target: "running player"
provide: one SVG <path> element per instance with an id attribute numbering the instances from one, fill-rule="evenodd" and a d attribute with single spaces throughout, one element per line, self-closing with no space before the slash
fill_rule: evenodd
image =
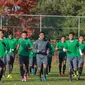
<path id="1" fill-rule="evenodd" d="M 46 74 L 47 60 L 48 50 L 50 46 L 49 47 L 49 43 L 48 40 L 45 39 L 45 35 L 44 32 L 40 32 L 39 37 L 39 38 L 35 43 L 35 47 L 37 54 L 37 63 L 39 74 L 39 76 L 40 80 L 38 81 L 42 81 L 41 76 L 41 72 L 40 74 L 42 63 L 43 65 L 43 70 L 44 68 L 43 75 L 44 81 L 46 81 Z"/>
<path id="2" fill-rule="evenodd" d="M 59 41 L 56 45 L 55 51 L 56 49 L 58 51 L 59 59 L 59 74 L 60 76 L 64 76 L 65 75 L 66 65 L 66 52 L 63 51 L 63 49 L 65 45 L 65 36 L 63 36 L 61 37 L 61 41 Z M 63 67 L 63 72 L 62 70 Z"/>
<path id="3" fill-rule="evenodd" d="M 79 38 L 79 49 L 78 47 L 77 52 L 78 56 L 77 54 L 78 60 L 78 69 L 79 75 L 78 80 L 79 80 L 82 73 L 84 62 L 84 58 L 85 48 L 84 37 L 81 35 Z"/>
<path id="4" fill-rule="evenodd" d="M 27 79 L 27 74 L 29 73 L 28 69 L 29 59 L 29 54 L 30 46 L 31 42 L 29 38 L 27 38 L 27 32 L 25 31 L 23 31 L 21 35 L 21 39 L 20 37 L 17 48 L 18 50 L 19 59 L 20 67 L 20 71 L 22 79 L 22 81 L 26 81 Z M 23 67 L 25 64 L 25 68 Z"/>
<path id="5" fill-rule="evenodd" d="M 31 72 L 34 73 L 33 64 L 33 58 L 34 54 L 33 50 L 30 50 L 29 53 L 29 62 L 30 74 Z M 33 47 L 33 41 L 31 39 L 31 46 L 29 47 Z"/>
<path id="6" fill-rule="evenodd" d="M 6 44 L 4 40 L 4 34 L 3 30 L 0 30 L 0 82 L 1 82 L 3 74 L 4 74 L 4 69 L 6 64 L 5 57 L 6 48 Z"/>
<path id="7" fill-rule="evenodd" d="M 13 33 L 11 32 L 8 33 L 8 38 L 5 40 L 7 40 L 8 52 L 6 56 L 8 68 L 8 74 L 7 78 L 12 78 L 12 73 L 11 75 L 13 68 L 13 66 L 15 58 L 16 50 L 17 45 L 17 41 L 14 37 L 13 39 Z"/>
<path id="8" fill-rule="evenodd" d="M 65 43 L 65 49 L 63 49 L 66 53 L 67 51 L 67 58 L 69 71 L 69 82 L 73 81 L 72 80 L 73 70 L 76 76 L 77 74 L 77 69 L 78 71 L 77 66 L 77 49 L 79 46 L 79 44 L 78 39 L 77 41 L 74 37 L 74 33 L 72 32 L 70 32 L 69 35 L 69 41 L 68 39 Z"/>
<path id="9" fill-rule="evenodd" d="M 50 46 L 48 57 L 48 63 L 47 70 L 47 74 L 50 73 L 51 69 L 52 58 L 54 54 L 55 50 L 51 40 L 49 40 Z"/>

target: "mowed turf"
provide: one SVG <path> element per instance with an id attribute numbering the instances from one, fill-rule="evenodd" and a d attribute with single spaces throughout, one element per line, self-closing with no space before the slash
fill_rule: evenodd
<path id="1" fill-rule="evenodd" d="M 83 73 L 81 77 L 81 80 L 78 81 L 74 78 L 73 77 L 73 82 L 69 82 L 68 79 L 69 81 L 68 74 L 68 70 L 66 70 L 66 75 L 63 77 L 58 76 L 58 64 L 56 63 L 52 65 L 52 69 L 51 72 L 47 77 L 47 82 L 41 81 L 43 82 L 38 82 L 38 75 L 34 76 L 33 74 L 30 75 L 30 79 L 28 80 L 26 81 L 28 82 L 22 82 L 21 79 L 19 68 L 19 64 L 17 63 L 16 65 L 16 61 L 15 63 L 12 75 L 13 75 L 13 79 L 9 79 L 5 78 L 7 77 L 3 78 L 2 84 L 1 82 L 0 85 L 85 85 L 85 66 L 83 72 Z M 7 75 L 7 70 L 6 72 L 6 77 Z"/>

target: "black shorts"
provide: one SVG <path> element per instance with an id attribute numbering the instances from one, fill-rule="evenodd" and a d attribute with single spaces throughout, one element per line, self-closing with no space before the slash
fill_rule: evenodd
<path id="1" fill-rule="evenodd" d="M 6 64 L 5 63 L 5 58 L 0 58 L 0 67 L 4 68 Z"/>
<path id="2" fill-rule="evenodd" d="M 28 65 L 29 63 L 29 57 L 27 56 L 23 56 L 19 55 L 19 64 L 23 64 Z"/>
<path id="3" fill-rule="evenodd" d="M 67 58 L 66 55 L 62 54 L 59 54 L 59 63 L 63 63 L 61 62 L 66 61 Z"/>
<path id="4" fill-rule="evenodd" d="M 13 54 L 7 54 L 6 58 L 6 62 L 12 64 L 13 64 L 15 59 L 15 55 Z"/>
<path id="5" fill-rule="evenodd" d="M 33 57 L 33 66 L 36 65 L 37 65 L 37 61 L 36 57 Z"/>

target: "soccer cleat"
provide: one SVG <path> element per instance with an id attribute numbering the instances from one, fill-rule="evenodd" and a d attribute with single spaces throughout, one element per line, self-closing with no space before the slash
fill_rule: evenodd
<path id="1" fill-rule="evenodd" d="M 12 79 L 12 75 L 10 73 L 7 77 L 7 78 Z"/>
<path id="2" fill-rule="evenodd" d="M 61 76 L 64 76 L 64 74 L 61 74 Z"/>
<path id="3" fill-rule="evenodd" d="M 43 75 L 43 78 L 45 82 L 47 81 L 46 76 Z"/>
<path id="4" fill-rule="evenodd" d="M 42 82 L 42 81 L 41 77 L 38 81 L 38 82 Z"/>
<path id="5" fill-rule="evenodd" d="M 24 81 L 24 77 L 22 77 L 22 81 Z"/>
<path id="6" fill-rule="evenodd" d="M 72 82 L 72 79 L 69 79 L 69 82 Z"/>
<path id="7" fill-rule="evenodd" d="M 1 76 L 4 78 L 5 78 L 5 75 Z"/>
<path id="8" fill-rule="evenodd" d="M 76 78 L 79 74 L 77 70 L 75 74 L 74 72 L 74 77 Z"/>
<path id="9" fill-rule="evenodd" d="M 34 69 L 32 68 L 31 72 L 34 73 Z"/>
<path id="10" fill-rule="evenodd" d="M 79 74 L 77 70 L 76 73 L 77 77 Z"/>
<path id="11" fill-rule="evenodd" d="M 44 79 L 45 83 L 47 81 L 45 76 Z"/>
<path id="12" fill-rule="evenodd" d="M 64 76 L 64 74 L 58 74 L 58 76 Z"/>
<path id="13" fill-rule="evenodd" d="M 77 76 L 75 73 L 74 75 L 75 79 Z"/>
<path id="14" fill-rule="evenodd" d="M 24 77 L 24 81 L 27 81 L 27 77 L 25 75 Z"/>

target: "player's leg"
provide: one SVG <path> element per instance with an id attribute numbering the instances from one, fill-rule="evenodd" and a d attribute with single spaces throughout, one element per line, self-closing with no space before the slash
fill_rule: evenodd
<path id="1" fill-rule="evenodd" d="M 66 65 L 66 56 L 64 56 L 63 61 L 63 75 L 65 75 Z"/>
<path id="2" fill-rule="evenodd" d="M 24 59 L 23 56 L 20 55 L 19 58 L 20 69 L 20 73 L 22 78 L 22 81 L 24 81 L 24 77 L 25 71 L 23 67 L 24 60 L 22 59 Z"/>
<path id="3" fill-rule="evenodd" d="M 59 54 L 59 75 L 61 76 L 62 64 L 63 61 L 62 56 L 63 55 Z"/>
<path id="4" fill-rule="evenodd" d="M 30 73 L 32 73 L 33 69 L 32 71 L 33 65 L 32 67 L 33 63 L 33 58 L 29 58 L 29 65 Z"/>
<path id="5" fill-rule="evenodd" d="M 77 61 L 78 63 L 78 58 L 76 57 L 74 57 L 72 61 L 73 63 L 74 75 L 76 78 L 78 75 L 78 66 Z"/>
<path id="6" fill-rule="evenodd" d="M 42 81 L 41 74 L 41 69 L 42 63 L 42 59 L 40 59 L 37 55 L 37 65 L 38 69 L 39 81 Z"/>
<path id="7" fill-rule="evenodd" d="M 29 57 L 25 56 L 24 55 L 24 60 L 25 68 L 24 81 L 27 81 L 27 75 L 29 75 L 29 68 L 28 70 L 29 62 Z"/>
<path id="8" fill-rule="evenodd" d="M 33 57 L 33 65 L 34 71 L 34 75 L 36 75 L 37 69 L 37 62 L 36 57 Z"/>
<path id="9" fill-rule="evenodd" d="M 11 75 L 13 68 L 13 66 L 15 57 L 14 53 L 13 55 L 8 54 L 10 55 L 6 56 L 10 58 L 7 60 L 8 64 L 8 74 L 7 78 L 12 78 L 12 73 Z"/>
<path id="10" fill-rule="evenodd" d="M 47 60 L 47 62 L 46 73 L 47 76 L 49 72 L 49 54 L 47 57 L 48 62 Z"/>
<path id="11" fill-rule="evenodd" d="M 14 54 L 12 55 L 11 56 L 11 74 L 13 69 L 14 64 L 15 56 Z"/>
<path id="12" fill-rule="evenodd" d="M 0 83 L 2 81 L 2 77 L 4 73 L 4 70 L 5 64 L 2 57 L 1 59 L 0 57 Z"/>
<path id="13" fill-rule="evenodd" d="M 52 60 L 52 56 L 50 57 L 48 63 L 49 61 L 49 67 L 48 65 L 49 70 L 49 74 L 51 72 L 51 68 Z"/>
<path id="14" fill-rule="evenodd" d="M 11 59 L 10 61 L 10 55 L 8 54 L 7 53 L 6 57 L 8 69 L 8 74 L 7 78 L 11 77 L 10 76 L 10 66 L 11 68 L 10 63 Z"/>
<path id="15" fill-rule="evenodd" d="M 78 79 L 79 80 L 83 70 L 84 61 L 81 57 L 80 59 L 77 60 L 79 60 L 78 69 L 79 76 Z"/>
<path id="16" fill-rule="evenodd" d="M 44 81 L 46 81 L 46 70 L 48 62 L 48 60 L 46 59 L 48 59 L 46 55 L 43 59 L 43 73 Z"/>
<path id="17" fill-rule="evenodd" d="M 68 57 L 67 56 L 67 60 L 68 64 L 67 62 L 68 66 L 69 76 L 69 82 L 73 81 L 72 80 L 73 69 L 72 68 L 72 58 Z"/>

